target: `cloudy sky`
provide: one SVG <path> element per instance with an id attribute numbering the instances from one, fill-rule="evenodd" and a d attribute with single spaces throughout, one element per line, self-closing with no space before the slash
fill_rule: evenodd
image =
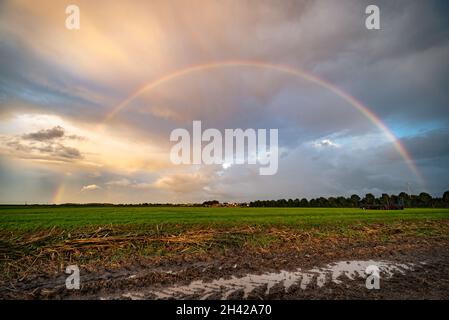
<path id="1" fill-rule="evenodd" d="M 125 202 L 193 202 L 214 199 L 229 201 L 365 194 L 396 193 L 409 189 L 414 193 L 425 191 L 437 195 L 449 189 L 449 11 L 448 1 L 362 1 L 358 0 L 252 1 L 239 0 L 139 1 L 12 1 L 0 1 L 0 203 Z M 278 173 L 273 176 L 259 176 L 259 165 L 173 165 L 170 161 L 170 132 L 176 128 L 192 129 L 192 120 L 201 120 L 204 128 L 279 128 L 280 156 Z M 330 88 L 340 90 L 366 106 L 387 126 L 414 161 L 405 161 L 386 132 Z M 367 30 L 365 26 L 365 7 L 376 3 L 381 9 L 381 31 Z M 67 30 L 65 9 L 71 3 L 80 7 L 81 30 Z M 267 65 L 282 66 L 308 75 L 329 85 L 323 85 Z M 190 72 L 179 72 L 193 66 L 219 64 L 225 61 L 247 62 L 208 68 L 196 68 Z"/>

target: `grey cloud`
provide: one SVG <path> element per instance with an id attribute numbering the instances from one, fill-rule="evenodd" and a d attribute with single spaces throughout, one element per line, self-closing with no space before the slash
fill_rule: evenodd
<path id="1" fill-rule="evenodd" d="M 449 129 L 445 128 L 431 130 L 412 136 L 401 138 L 400 143 L 404 145 L 407 150 L 415 161 L 432 160 L 449 156 Z M 385 161 L 396 161 L 401 159 L 399 154 L 392 144 L 389 144 L 376 148 L 375 153 L 380 154 Z"/>
<path id="2" fill-rule="evenodd" d="M 105 183 L 106 186 L 111 187 L 125 188 L 138 189 L 142 189 L 142 190 L 146 189 L 150 189 L 154 188 L 154 187 L 153 183 L 147 182 L 132 181 L 126 178 L 121 178 L 121 179 L 109 181 Z"/>
<path id="3" fill-rule="evenodd" d="M 49 129 L 41 130 L 37 132 L 27 134 L 23 135 L 23 139 L 30 140 L 43 141 L 52 140 L 57 138 L 61 138 L 63 137 L 65 133 L 64 129 L 60 126 L 56 126 L 56 127 Z"/>
<path id="4" fill-rule="evenodd" d="M 41 141 L 41 142 L 55 140 L 62 138 L 70 140 L 86 140 L 86 138 L 78 135 L 73 134 L 67 135 L 64 128 L 60 126 L 55 126 L 54 128 L 48 129 L 39 130 L 39 131 L 22 135 L 22 139 L 28 140 Z"/>
<path id="5" fill-rule="evenodd" d="M 78 149 L 72 147 L 68 147 L 61 144 L 56 144 L 58 145 L 55 145 L 52 151 L 52 154 L 58 157 L 60 157 L 68 159 L 80 159 L 83 157 Z"/>
<path id="6" fill-rule="evenodd" d="M 44 142 L 37 144 L 28 144 L 23 141 L 13 139 L 9 139 L 5 144 L 6 148 L 3 152 L 11 156 L 26 159 L 32 159 L 61 160 L 65 161 L 78 160 L 82 159 L 83 157 L 81 153 L 78 149 L 72 147 L 66 146 L 60 143 Z"/>
<path id="7" fill-rule="evenodd" d="M 449 156 L 449 129 L 443 128 L 445 129 L 437 129 L 412 137 L 403 138 L 403 142 L 407 149 L 411 154 L 414 159 L 429 159 L 447 156 Z"/>
<path id="8" fill-rule="evenodd" d="M 76 148 L 64 145 L 64 139 L 72 140 L 74 139 L 79 140 L 85 138 L 75 135 L 66 135 L 64 128 L 60 126 L 56 126 L 50 129 L 45 129 L 35 132 L 24 134 L 20 136 L 2 136 L 0 140 L 4 143 L 3 152 L 9 154 L 14 157 L 24 158 L 29 159 L 35 157 L 40 159 L 69 161 L 82 159 L 83 157 L 80 151 Z"/>

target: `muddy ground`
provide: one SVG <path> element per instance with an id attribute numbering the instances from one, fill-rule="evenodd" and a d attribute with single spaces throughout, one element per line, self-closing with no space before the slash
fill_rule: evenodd
<path id="1" fill-rule="evenodd" d="M 212 251 L 200 254 L 181 254 L 170 258 L 147 261 L 135 259 L 117 268 L 110 269 L 99 266 L 93 269 L 80 266 L 81 290 L 67 290 L 65 286 L 66 273 L 60 272 L 42 275 L 32 273 L 21 279 L 15 279 L 3 284 L 0 290 L 0 298 L 5 299 L 449 299 L 449 239 L 443 238 L 423 239 L 406 238 L 392 243 L 337 243 L 327 242 L 313 248 L 299 250 L 286 243 L 269 250 L 249 250 L 245 248 L 233 248 L 220 253 Z M 380 289 L 366 289 L 365 270 L 368 265 L 380 266 Z"/>

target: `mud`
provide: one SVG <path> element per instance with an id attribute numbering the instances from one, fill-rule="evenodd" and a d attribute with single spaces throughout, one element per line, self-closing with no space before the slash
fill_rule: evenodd
<path id="1" fill-rule="evenodd" d="M 0 297 L 4 299 L 181 299 L 449 299 L 449 247 L 447 241 L 434 243 L 425 241 L 421 243 L 403 243 L 399 245 L 363 247 L 349 246 L 335 250 L 331 248 L 318 248 L 314 251 L 304 252 L 289 250 L 247 252 L 247 250 L 237 249 L 214 255 L 183 256 L 148 264 L 140 263 L 112 270 L 102 269 L 91 271 L 81 269 L 81 290 L 66 290 L 65 285 L 66 274 L 60 273 L 52 275 L 36 276 L 13 282 L 0 289 Z M 380 289 L 366 289 L 367 266 L 378 266 L 380 273 Z"/>
<path id="2" fill-rule="evenodd" d="M 243 292 L 243 299 L 247 299 L 253 292 L 259 292 L 263 295 L 269 295 L 271 290 L 274 288 L 288 293 L 293 286 L 299 286 L 300 289 L 307 290 L 307 287 L 313 283 L 320 288 L 324 286 L 330 281 L 336 284 L 342 284 L 344 280 L 355 280 L 361 278 L 365 278 L 368 274 L 368 268 L 377 267 L 376 277 L 381 277 L 390 278 L 396 273 L 404 274 L 408 271 L 414 270 L 414 264 L 402 264 L 383 261 L 378 261 L 368 260 L 366 261 L 342 261 L 330 264 L 320 268 L 315 268 L 308 270 L 304 270 L 299 269 L 291 272 L 283 270 L 279 272 L 256 274 L 249 274 L 243 277 L 220 278 L 209 282 L 200 280 L 193 281 L 189 284 L 184 286 L 175 285 L 159 289 L 135 291 L 122 294 L 122 297 L 134 299 L 144 299 L 148 298 L 165 299 L 207 299 L 211 297 L 227 300 L 230 296 Z"/>

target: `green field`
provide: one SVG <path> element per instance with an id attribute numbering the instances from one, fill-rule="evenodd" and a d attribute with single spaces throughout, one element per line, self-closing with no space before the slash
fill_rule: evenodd
<path id="1" fill-rule="evenodd" d="M 0 206 L 0 283 L 29 276 L 31 271 L 37 274 L 45 272 L 52 274 L 63 265 L 76 263 L 89 268 L 104 266 L 118 268 L 130 262 L 139 261 L 147 265 L 160 260 L 171 261 L 188 256 L 192 259 L 217 259 L 224 256 L 229 250 L 242 255 L 269 252 L 280 254 L 291 252 L 306 254 L 319 254 L 323 251 L 329 254 L 355 247 L 362 248 L 421 243 L 447 243 L 449 236 L 449 209 L 408 209 L 401 211 L 366 211 L 354 208 L 243 208 L 171 207 L 121 207 L 117 206 L 101 207 L 25 206 Z"/>
<path id="2" fill-rule="evenodd" d="M 301 225 L 319 226 L 323 224 L 333 224 L 344 225 L 361 223 L 396 222 L 412 220 L 426 220 L 449 219 L 449 209 L 408 209 L 401 211 L 386 211 L 372 210 L 366 211 L 354 208 L 234 208 L 173 207 L 0 207 L 0 230 L 37 230 L 55 227 L 67 229 L 108 225 L 130 225 L 151 226 L 163 224 L 182 225 L 186 227 L 191 225 L 208 226 L 221 226 L 226 227 L 234 225 L 284 225 L 288 226 Z"/>

